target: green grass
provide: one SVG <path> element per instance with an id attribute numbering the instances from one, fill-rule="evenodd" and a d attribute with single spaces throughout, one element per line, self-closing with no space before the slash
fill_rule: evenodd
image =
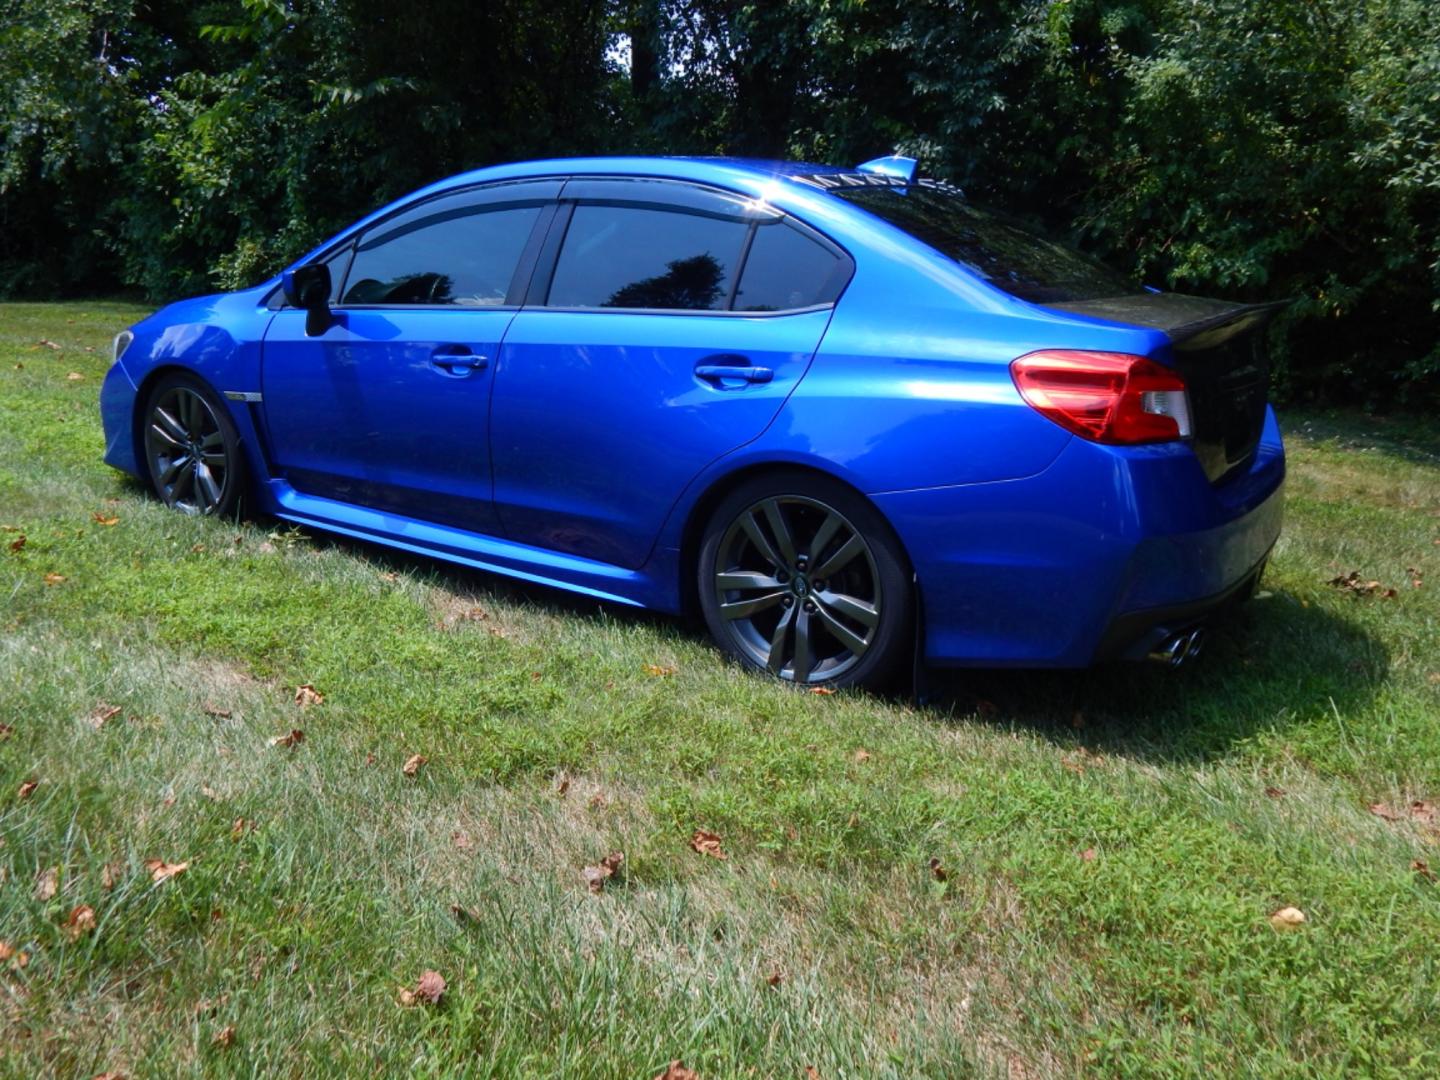
<path id="1" fill-rule="evenodd" d="M 743 675 L 686 626 L 278 525 L 184 519 L 102 464 L 95 398 L 112 334 L 141 313 L 122 304 L 0 305 L 0 527 L 0 634 L 0 860 L 0 938 L 29 959 L 0 965 L 0 1074 L 22 1076 L 377 1073 L 649 1078 L 677 1057 L 704 1076 L 938 1077 L 1075 1075 L 1436 1075 L 1440 1069 L 1440 890 L 1411 864 L 1440 865 L 1440 834 L 1413 820 L 1386 821 L 1366 808 L 1440 799 L 1440 437 L 1435 427 L 1354 417 L 1286 416 L 1292 465 L 1287 527 L 1258 600 L 1213 638 L 1205 661 L 1178 674 L 1131 666 L 1080 673 L 946 675 L 927 707 L 858 694 L 804 695 Z M 396 1002 L 427 968 L 449 982 L 438 1008 Z M 595 897 L 580 870 L 623 850 L 623 872 Z M 1354 569 L 1398 594 L 1356 596 L 1327 582 Z M 698 827 L 721 834 L 727 860 L 706 859 L 687 846 Z M 94 907 L 97 927 L 72 941 L 64 920 L 78 904 Z M 1277 933 L 1268 915 L 1291 904 L 1308 916 L 1301 930 Z M 184 874 L 155 885 L 144 860 L 189 861 Z M 40 900 L 36 876 L 54 867 L 59 892 Z M 292 696 L 308 682 L 326 701 L 302 710 Z M 122 710 L 97 730 L 86 719 L 102 703 Z M 306 739 L 291 751 L 267 743 L 295 727 Z M 415 753 L 430 759 L 412 778 L 400 766 Z"/>

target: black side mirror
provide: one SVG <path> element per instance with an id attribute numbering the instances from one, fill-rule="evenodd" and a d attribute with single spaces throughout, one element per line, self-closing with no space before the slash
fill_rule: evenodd
<path id="1" fill-rule="evenodd" d="M 322 263 L 312 263 L 296 269 L 285 270 L 282 275 L 282 290 L 288 303 L 307 312 L 305 330 L 306 336 L 317 336 L 323 333 L 335 322 L 328 304 L 332 286 L 328 265 Z"/>

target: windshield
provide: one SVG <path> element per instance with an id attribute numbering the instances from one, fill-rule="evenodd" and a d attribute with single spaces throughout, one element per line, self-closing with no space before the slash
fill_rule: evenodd
<path id="1" fill-rule="evenodd" d="M 855 186 L 825 186 L 834 194 L 878 216 L 958 262 L 992 284 L 1021 299 L 1040 304 L 1082 301 L 1142 292 L 1134 282 L 1087 255 L 1043 235 L 1005 215 L 983 209 L 966 200 L 957 187 L 923 178 L 916 184 L 867 183 Z"/>

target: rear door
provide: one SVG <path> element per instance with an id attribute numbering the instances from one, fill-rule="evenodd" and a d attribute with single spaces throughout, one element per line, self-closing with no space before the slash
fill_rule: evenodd
<path id="1" fill-rule="evenodd" d="M 668 513 L 688 482 L 712 460 L 758 436 L 773 419 L 811 361 L 851 267 L 843 252 L 767 207 L 724 193 L 679 182 L 637 179 L 570 181 L 527 303 L 507 332 L 496 378 L 491 434 L 497 509 L 508 537 L 522 542 L 631 568 L 643 564 Z"/>
<path id="2" fill-rule="evenodd" d="M 277 472 L 299 491 L 483 533 L 499 532 L 493 508 L 488 416 L 498 350 L 522 296 L 561 183 L 546 181 L 498 185 L 425 200 L 371 226 L 347 252 L 331 257 L 335 323 L 321 336 L 304 335 L 305 312 L 284 308 L 271 321 L 263 351 L 262 389 L 271 453 Z"/>

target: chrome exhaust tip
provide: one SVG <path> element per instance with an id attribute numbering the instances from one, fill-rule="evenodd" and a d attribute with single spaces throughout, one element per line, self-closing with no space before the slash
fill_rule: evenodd
<path id="1" fill-rule="evenodd" d="M 1178 668 L 1188 661 L 1198 657 L 1203 648 L 1205 640 L 1204 628 L 1197 628 L 1168 635 L 1147 655 L 1149 660 L 1174 668 Z"/>

